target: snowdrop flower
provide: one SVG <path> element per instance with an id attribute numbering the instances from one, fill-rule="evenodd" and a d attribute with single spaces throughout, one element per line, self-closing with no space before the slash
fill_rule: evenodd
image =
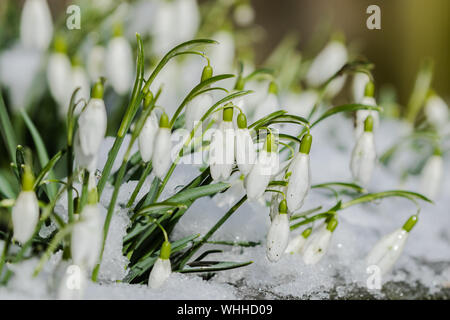
<path id="1" fill-rule="evenodd" d="M 87 68 L 91 81 L 97 81 L 100 77 L 104 77 L 105 75 L 105 57 L 106 55 L 105 48 L 99 45 L 96 45 L 90 50 L 87 61 Z"/>
<path id="2" fill-rule="evenodd" d="M 436 200 L 439 195 L 442 184 L 443 172 L 443 160 L 441 155 L 439 151 L 436 151 L 435 154 L 428 159 L 422 171 L 421 176 L 421 193 L 433 200 Z"/>
<path id="3" fill-rule="evenodd" d="M 190 132 L 195 127 L 196 121 L 200 121 L 202 117 L 212 105 L 213 101 L 211 94 L 210 95 L 208 92 L 195 96 L 192 100 L 187 103 L 185 114 L 185 119 L 186 129 Z M 201 79 L 201 83 L 202 82 L 212 77 L 213 71 L 212 66 L 208 65 L 203 68 Z"/>
<path id="4" fill-rule="evenodd" d="M 79 99 L 83 99 L 87 101 L 89 100 L 90 92 L 89 94 L 90 84 L 89 77 L 84 69 L 80 64 L 76 63 L 75 64 L 72 68 L 72 82 L 71 80 L 72 89 L 68 91 L 70 96 L 76 88 L 80 86 L 80 89 L 77 94 L 76 98 Z M 68 108 L 68 103 L 67 106 Z M 67 114 L 67 109 L 66 112 Z"/>
<path id="5" fill-rule="evenodd" d="M 166 113 L 163 113 L 160 118 L 159 124 L 159 128 L 157 132 L 154 144 L 154 148 L 152 157 L 152 161 L 153 169 L 155 174 L 158 178 L 163 179 L 168 169 L 171 164 L 171 132 L 170 128 L 169 119 Z"/>
<path id="6" fill-rule="evenodd" d="M 260 150 L 257 161 L 252 168 L 245 181 L 245 186 L 247 191 L 247 195 L 249 200 L 256 200 L 260 198 L 264 193 L 269 183 L 272 176 L 277 173 L 279 157 L 278 156 L 277 150 L 272 133 L 268 133 L 263 150 Z"/>
<path id="7" fill-rule="evenodd" d="M 277 85 L 272 81 L 269 85 L 268 93 L 267 94 L 266 98 L 262 101 L 260 105 L 256 106 L 256 108 L 254 116 L 254 120 L 258 120 L 276 111 L 278 111 L 279 105 L 277 96 L 278 90 Z"/>
<path id="8" fill-rule="evenodd" d="M 46 0 L 26 0 L 24 4 L 21 16 L 20 33 L 21 41 L 25 47 L 36 49 L 43 51 L 47 49 L 51 41 L 53 32 L 53 26 L 51 13 Z"/>
<path id="9" fill-rule="evenodd" d="M 305 244 L 303 251 L 303 260 L 305 264 L 309 265 L 313 265 L 319 262 L 327 252 L 329 245 L 331 241 L 332 235 L 338 224 L 338 220 L 334 217 L 330 218 L 316 230 L 308 238 Z"/>
<path id="10" fill-rule="evenodd" d="M 377 243 L 373 248 L 368 255 L 366 259 L 367 266 L 375 265 L 379 267 L 382 275 L 386 274 L 393 266 L 402 253 L 403 249 L 408 237 L 411 230 L 415 225 L 417 223 L 418 219 L 417 215 L 412 215 L 402 227 L 389 234 L 385 236 L 380 240 Z"/>
<path id="11" fill-rule="evenodd" d="M 337 40 L 333 40 L 318 54 L 312 63 L 308 71 L 306 78 L 307 83 L 311 86 L 316 87 L 321 85 L 324 83 L 343 67 L 347 61 L 348 57 L 347 50 L 343 43 Z"/>
<path id="12" fill-rule="evenodd" d="M 64 275 L 61 280 L 58 286 L 56 295 L 58 300 L 79 300 L 83 299 L 84 293 L 88 282 L 86 270 L 83 266 L 75 265 L 69 265 L 65 270 Z"/>
<path id="13" fill-rule="evenodd" d="M 238 129 L 236 131 L 236 142 L 235 146 L 236 148 L 235 152 L 237 165 L 240 171 L 243 175 L 247 175 L 256 161 L 256 149 L 252 138 L 249 130 L 247 127 L 247 121 L 246 117 L 244 113 L 240 113 L 237 118 Z"/>
<path id="14" fill-rule="evenodd" d="M 74 263 L 90 270 L 95 266 L 99 257 L 103 233 L 103 220 L 99 209 L 97 193 L 95 186 L 89 191 L 88 202 L 83 208 L 79 216 L 79 219 L 74 226 L 71 237 L 71 252 Z"/>
<path id="15" fill-rule="evenodd" d="M 289 242 L 287 247 L 286 248 L 285 253 L 294 254 L 299 253 L 299 254 L 303 252 L 304 245 L 306 244 L 306 241 L 310 235 L 312 231 L 312 228 L 306 228 L 302 233 L 295 237 Z"/>
<path id="16" fill-rule="evenodd" d="M 337 77 L 330 82 L 326 87 L 325 92 L 324 94 L 326 98 L 331 99 L 334 97 L 341 91 L 345 84 L 347 77 L 348 76 L 344 74 Z"/>
<path id="17" fill-rule="evenodd" d="M 372 110 L 356 110 L 356 117 L 354 133 L 355 137 L 358 139 L 364 130 L 364 121 L 369 115 L 372 116 L 374 123 L 374 129 L 377 129 L 379 125 L 379 115 L 378 111 Z M 362 99 L 360 103 L 364 105 L 372 106 L 376 107 L 377 105 L 375 100 L 373 96 L 374 94 L 374 87 L 373 82 L 368 82 L 365 89 L 365 95 Z"/>
<path id="18" fill-rule="evenodd" d="M 233 15 L 234 19 L 239 26 L 243 27 L 251 25 L 251 24 L 254 20 L 255 14 L 254 10 L 250 4 L 246 3 L 240 3 L 242 4 L 238 4 L 234 11 Z"/>
<path id="19" fill-rule="evenodd" d="M 223 120 L 219 125 L 219 127 L 212 135 L 210 147 L 210 160 L 209 158 L 211 177 L 215 180 L 224 180 L 230 177 L 235 157 L 235 135 L 233 121 L 233 106 L 230 102 L 223 110 Z"/>
<path id="20" fill-rule="evenodd" d="M 309 154 L 313 137 L 309 134 L 306 134 L 302 139 L 300 146 L 300 150 L 294 157 L 289 167 L 290 176 L 289 179 L 286 192 L 286 198 L 288 207 L 290 212 L 294 212 L 302 207 L 305 198 L 310 188 L 311 183 L 310 162 Z"/>
<path id="21" fill-rule="evenodd" d="M 107 126 L 107 117 L 105 105 L 103 99 L 103 86 L 101 82 L 97 82 L 92 89 L 92 96 L 88 103 L 82 112 L 78 120 L 79 136 L 81 148 L 84 155 L 93 155 L 97 153 L 104 138 Z"/>
<path id="22" fill-rule="evenodd" d="M 280 259 L 288 244 L 290 227 L 289 226 L 289 217 L 287 213 L 287 207 L 286 200 L 282 200 L 279 205 L 278 213 L 272 221 L 267 237 L 267 241 L 266 254 L 269 261 L 274 262 L 278 261 Z"/>
<path id="23" fill-rule="evenodd" d="M 448 106 L 442 98 L 434 94 L 427 99 L 424 111 L 427 119 L 435 128 L 442 128 L 448 121 L 449 114 L 448 110 Z"/>
<path id="24" fill-rule="evenodd" d="M 118 94 L 123 95 L 127 93 L 132 82 L 133 72 L 133 60 L 131 47 L 127 40 L 122 36 L 120 27 L 116 27 L 115 34 L 113 38 L 109 42 L 106 51 L 106 74 L 114 89 Z"/>
<path id="25" fill-rule="evenodd" d="M 200 23 L 200 15 L 198 6 L 196 0 L 176 0 L 174 3 L 174 8 L 176 16 L 176 29 L 177 43 L 185 42 L 195 37 Z"/>
<path id="26" fill-rule="evenodd" d="M 364 186 L 368 185 L 371 179 L 373 170 L 375 165 L 376 158 L 376 154 L 374 138 L 373 131 L 373 120 L 372 116 L 368 116 L 365 121 L 364 133 L 359 137 L 353 150 L 352 155 L 350 166 L 353 177 L 353 179 L 359 182 Z"/>
<path id="27" fill-rule="evenodd" d="M 97 158 L 98 158 L 97 154 L 92 154 L 88 155 L 84 154 L 83 149 L 82 151 L 79 135 L 79 130 L 75 133 L 74 138 L 74 158 L 75 162 L 80 169 L 86 169 L 89 173 L 94 173 L 97 167 Z"/>
<path id="28" fill-rule="evenodd" d="M 72 69 L 70 61 L 66 53 L 66 45 L 64 39 L 58 36 L 55 40 L 55 51 L 50 54 L 47 66 L 47 79 L 51 95 L 58 104 L 60 105 L 61 115 L 65 117 L 70 98 L 72 86 Z"/>
<path id="29" fill-rule="evenodd" d="M 366 85 L 370 82 L 370 78 L 366 73 L 362 72 L 358 72 L 353 76 L 352 89 L 353 99 L 355 103 L 360 103 L 364 97 L 365 95 L 365 91 Z"/>
<path id="30" fill-rule="evenodd" d="M 39 220 L 39 210 L 38 201 L 35 193 L 33 190 L 34 178 L 29 166 L 25 166 L 22 181 L 22 190 L 19 194 L 12 209 L 12 221 L 14 234 L 13 237 L 18 241 L 23 244 L 32 238 L 37 224 Z"/>
<path id="31" fill-rule="evenodd" d="M 146 120 L 138 137 L 138 144 L 141 157 L 144 162 L 148 162 L 152 158 L 154 149 L 155 139 L 159 128 L 157 116 L 155 110 L 153 110 Z"/>
<path id="32" fill-rule="evenodd" d="M 148 286 L 151 288 L 159 288 L 169 277 L 171 273 L 171 263 L 169 259 L 171 251 L 171 245 L 169 241 L 164 241 L 160 251 L 160 256 L 154 264 L 149 276 Z"/>

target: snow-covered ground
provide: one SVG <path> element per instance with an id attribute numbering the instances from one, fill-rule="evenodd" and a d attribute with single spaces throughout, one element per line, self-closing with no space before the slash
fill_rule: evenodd
<path id="1" fill-rule="evenodd" d="M 222 253 L 211 254 L 207 259 L 230 261 L 254 261 L 250 266 L 219 272 L 207 282 L 197 274 L 173 274 L 160 289 L 151 289 L 144 285 L 131 285 L 119 282 L 126 274 L 127 258 L 122 256 L 122 240 L 129 222 L 126 211 L 119 206 L 128 199 L 137 181 L 131 181 L 121 187 L 117 209 L 113 217 L 99 277 L 99 283 L 89 283 L 85 292 L 85 299 L 232 299 L 247 298 L 251 299 L 304 298 L 320 299 L 353 297 L 358 298 L 424 298 L 428 295 L 449 298 L 450 276 L 450 162 L 446 161 L 441 195 L 434 205 L 423 203 L 417 226 L 412 230 L 404 251 L 393 270 L 381 280 L 384 285 L 382 290 L 368 290 L 365 283 L 370 275 L 366 273 L 364 259 L 368 252 L 380 237 L 402 226 L 409 216 L 416 213 L 416 206 L 406 199 L 390 198 L 373 203 L 354 206 L 339 212 L 339 225 L 334 234 L 331 246 L 326 256 L 317 265 L 305 266 L 300 255 L 284 255 L 277 263 L 270 263 L 266 257 L 265 238 L 270 224 L 269 210 L 260 203 L 245 203 L 234 214 L 214 235 L 212 240 L 243 241 L 253 241 L 262 243 L 255 247 L 243 247 L 209 244 L 204 246 L 200 252 L 210 248 L 223 249 Z M 314 140 L 311 152 L 312 180 L 313 184 L 335 181 L 351 182 L 349 162 L 354 141 L 351 120 L 341 115 L 324 121 L 312 130 Z M 0 299 L 30 298 L 35 299 L 54 298 L 54 280 L 61 271 L 61 267 L 56 267 L 61 258 L 61 252 L 57 252 L 51 258 L 41 273 L 35 279 L 31 275 L 39 259 L 33 258 L 14 266 L 14 275 L 7 286 L 0 288 Z M 196 233 L 204 234 L 231 206 L 222 195 L 216 198 L 209 197 L 198 199 L 183 216 L 171 236 L 171 241 Z M 378 165 L 369 188 L 369 192 L 397 189 L 419 191 L 419 177 L 411 177 L 401 185 L 398 172 Z M 376 132 L 377 149 L 380 154 L 397 141 L 407 128 L 397 121 L 384 119 Z M 180 165 L 175 171 L 161 199 L 165 198 L 198 174 L 198 168 L 190 165 Z M 314 208 L 320 205 L 326 210 L 337 202 L 328 190 L 313 189 L 309 194 L 302 210 Z M 106 216 L 106 207 L 113 188 L 108 187 L 103 194 L 101 201 Z M 63 196 L 56 211 L 64 217 L 66 201 Z M 112 138 L 107 138 L 102 150 L 105 159 L 108 149 L 112 144 Z M 137 199 L 147 191 L 151 180 L 147 179 Z M 301 232 L 301 228 L 292 232 L 291 237 Z M 45 235 L 50 230 L 41 230 L 41 235 Z M 100 160 L 99 167 L 104 166 Z"/>

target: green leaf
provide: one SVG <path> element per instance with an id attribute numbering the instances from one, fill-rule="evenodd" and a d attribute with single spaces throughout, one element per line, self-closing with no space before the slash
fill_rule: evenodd
<path id="1" fill-rule="evenodd" d="M 383 108 L 376 106 L 372 106 L 360 104 L 345 104 L 347 105 L 343 105 L 332 108 L 328 110 L 323 114 L 314 122 L 310 126 L 311 128 L 323 120 L 335 114 L 343 112 L 351 112 L 359 110 L 373 110 L 381 112 Z"/>
<path id="2" fill-rule="evenodd" d="M 15 198 L 16 194 L 16 193 L 9 180 L 5 177 L 3 173 L 0 173 L 0 193 L 4 195 L 7 198 Z"/>
<path id="3" fill-rule="evenodd" d="M 194 267 L 186 266 L 184 269 L 175 271 L 174 272 L 184 273 L 207 272 L 211 272 L 227 270 L 242 267 L 249 265 L 253 263 L 253 261 L 241 262 L 216 261 L 211 261 L 209 262 L 203 261 L 197 264 L 192 263 L 191 265 L 194 265 Z M 206 264 L 208 264 L 207 265 L 195 267 L 195 266 L 201 264 L 199 265 Z"/>
<path id="4" fill-rule="evenodd" d="M 254 247 L 260 245 L 261 243 L 260 241 L 254 242 L 256 241 L 207 241 L 206 243 L 210 244 L 225 245 L 231 246 L 250 247 Z"/>
<path id="5" fill-rule="evenodd" d="M 290 226 L 290 231 L 294 230 L 303 225 L 305 225 L 317 220 L 322 219 L 328 218 L 330 216 L 335 214 L 335 212 L 324 212 L 326 213 L 321 213 L 314 216 L 306 219 L 302 221 Z"/>
<path id="6" fill-rule="evenodd" d="M 16 162 L 15 153 L 16 146 L 17 144 L 15 134 L 6 108 L 4 104 L 3 98 L 0 91 L 0 131 L 2 135 L 9 154 L 12 162 Z"/>
<path id="7" fill-rule="evenodd" d="M 187 201 L 193 201 L 201 197 L 213 195 L 226 189 L 230 187 L 230 183 L 224 183 L 220 182 L 220 183 L 211 184 L 203 186 L 188 189 L 180 192 L 173 196 L 167 200 L 171 202 L 183 203 Z"/>
<path id="8" fill-rule="evenodd" d="M 334 186 L 338 186 L 348 188 L 353 189 L 357 192 L 362 193 L 366 192 L 366 189 L 354 183 L 334 182 L 328 182 L 330 183 L 325 183 L 313 185 L 312 184 L 311 188 L 326 188 Z"/>
<path id="9" fill-rule="evenodd" d="M 291 215 L 290 220 L 290 221 L 294 221 L 298 219 L 306 216 L 318 211 L 322 209 L 322 206 L 318 206 L 318 207 L 303 211 L 299 213 Z"/>
<path id="10" fill-rule="evenodd" d="M 150 215 L 155 213 L 159 213 L 161 215 L 175 208 L 186 208 L 186 205 L 183 203 L 176 203 L 168 201 L 164 201 L 164 202 L 152 204 L 146 206 L 140 209 L 137 213 L 137 215 Z"/>
<path id="11" fill-rule="evenodd" d="M 341 208 L 344 209 L 353 205 L 371 201 L 384 198 L 391 197 L 402 197 L 415 202 L 416 199 L 425 201 L 430 203 L 434 203 L 430 199 L 421 194 L 415 192 L 400 190 L 393 190 L 389 191 L 375 193 L 370 193 L 349 201 L 342 204 Z"/>
<path id="12" fill-rule="evenodd" d="M 38 131 L 31 120 L 27 114 L 25 110 L 21 109 L 21 114 L 32 136 L 37 152 L 40 164 L 43 168 L 49 161 L 48 154 L 43 141 Z M 50 199 L 53 199 L 56 193 L 56 187 L 52 184 L 48 184 L 46 187 L 47 192 Z M 51 180 L 55 177 L 50 169 L 48 176 Z"/>
<path id="13" fill-rule="evenodd" d="M 61 150 L 50 159 L 45 166 L 40 172 L 36 178 L 34 185 L 34 189 L 38 186 L 39 186 L 40 183 L 52 169 L 57 162 L 59 161 L 62 156 L 66 151 L 65 150 Z"/>

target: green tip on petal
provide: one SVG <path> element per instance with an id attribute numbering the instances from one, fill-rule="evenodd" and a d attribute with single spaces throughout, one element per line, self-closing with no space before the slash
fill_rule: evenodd
<path id="1" fill-rule="evenodd" d="M 88 204 L 92 204 L 91 205 L 99 203 L 98 202 L 98 197 L 97 188 L 95 187 L 90 190 L 89 189 L 88 198 Z"/>
<path id="2" fill-rule="evenodd" d="M 161 116 L 160 118 L 159 125 L 160 128 L 168 128 L 170 127 L 169 123 L 169 119 L 166 113 L 164 112 Z"/>
<path id="3" fill-rule="evenodd" d="M 408 232 L 410 232 L 413 227 L 414 227 L 418 220 L 418 216 L 416 215 L 414 215 L 410 217 L 403 226 L 402 229 L 403 229 Z"/>
<path id="4" fill-rule="evenodd" d="M 367 97 L 373 97 L 374 95 L 375 87 L 373 82 L 371 81 L 370 81 L 366 84 L 365 89 L 365 94 L 363 94 Z"/>
<path id="5" fill-rule="evenodd" d="M 25 191 L 32 191 L 35 179 L 30 167 L 28 165 L 24 165 L 24 169 L 22 177 L 22 190 Z"/>
<path id="6" fill-rule="evenodd" d="M 234 89 L 237 90 L 243 90 L 245 86 L 245 81 L 243 77 L 241 76 L 240 75 L 237 79 Z"/>
<path id="7" fill-rule="evenodd" d="M 272 133 L 269 133 L 266 138 L 265 145 L 265 150 L 270 153 L 271 152 L 275 152 L 277 151 L 275 143 L 275 140 Z"/>
<path id="8" fill-rule="evenodd" d="M 66 42 L 63 36 L 59 35 L 58 34 L 55 38 L 54 43 L 54 48 L 55 52 L 64 53 L 68 52 L 67 51 L 67 47 Z"/>
<path id="9" fill-rule="evenodd" d="M 273 81 L 271 81 L 269 85 L 269 87 L 268 92 L 272 94 L 275 94 L 275 96 L 278 92 L 278 88 L 277 84 Z"/>
<path id="10" fill-rule="evenodd" d="M 171 250 L 171 245 L 169 241 L 164 241 L 161 247 L 160 254 L 160 258 L 164 260 L 166 260 L 170 258 Z"/>
<path id="11" fill-rule="evenodd" d="M 279 214 L 287 214 L 287 201 L 283 199 L 280 203 L 279 206 Z"/>
<path id="12" fill-rule="evenodd" d="M 146 94 L 144 100 L 144 109 L 147 109 L 150 105 L 153 100 L 153 95 L 151 91 L 149 90 Z"/>
<path id="13" fill-rule="evenodd" d="M 334 231 L 336 228 L 338 224 L 338 220 L 334 217 L 333 217 L 328 220 L 327 227 L 326 227 L 328 231 L 334 232 Z"/>
<path id="14" fill-rule="evenodd" d="M 310 152 L 312 141 L 312 136 L 309 134 L 305 134 L 300 144 L 300 152 L 305 154 L 309 154 Z"/>
<path id="15" fill-rule="evenodd" d="M 365 119 L 364 124 L 364 131 L 367 132 L 372 132 L 373 130 L 373 117 L 370 115 Z"/>
<path id="16" fill-rule="evenodd" d="M 231 122 L 233 119 L 233 108 L 234 110 L 232 103 L 228 103 L 225 107 L 223 111 L 223 120 L 226 121 Z"/>
<path id="17" fill-rule="evenodd" d="M 123 35 L 122 24 L 118 22 L 114 24 L 113 29 L 113 36 L 115 37 L 119 37 Z"/>
<path id="18" fill-rule="evenodd" d="M 213 74 L 213 68 L 209 65 L 208 65 L 203 68 L 203 69 L 201 77 L 201 82 L 205 81 L 206 80 L 211 78 Z"/>
<path id="19" fill-rule="evenodd" d="M 240 112 L 237 118 L 237 124 L 239 129 L 243 129 L 247 128 L 247 119 L 244 113 Z"/>
<path id="20" fill-rule="evenodd" d="M 312 231 L 312 228 L 308 228 L 304 230 L 301 235 L 306 239 L 309 237 Z"/>
<path id="21" fill-rule="evenodd" d="M 97 81 L 94 85 L 91 91 L 91 98 L 99 99 L 103 99 L 104 87 L 101 81 Z"/>
<path id="22" fill-rule="evenodd" d="M 433 156 L 442 156 L 442 150 L 438 147 L 437 147 L 434 149 Z"/>

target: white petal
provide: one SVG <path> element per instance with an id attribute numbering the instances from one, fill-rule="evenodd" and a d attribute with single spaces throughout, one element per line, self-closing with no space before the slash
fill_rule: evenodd
<path id="1" fill-rule="evenodd" d="M 312 265 L 318 263 L 323 257 L 326 253 L 328 249 L 330 242 L 331 242 L 332 232 L 327 229 L 325 223 L 320 226 L 318 230 L 314 231 L 308 238 L 306 242 L 305 247 L 303 253 L 303 259 L 305 264 Z"/>
<path id="2" fill-rule="evenodd" d="M 23 43 L 25 47 L 41 50 L 46 50 L 51 42 L 53 31 L 53 27 L 51 13 L 46 0 L 26 0 L 21 14 L 20 31 L 21 42 Z"/>
<path id="3" fill-rule="evenodd" d="M 299 234 L 299 235 L 295 237 L 289 242 L 287 247 L 286 248 L 285 253 L 293 254 L 297 253 L 301 253 L 303 250 L 306 240 L 302 235 L 303 234 Z"/>
<path id="4" fill-rule="evenodd" d="M 280 259 L 288 244 L 289 236 L 289 219 L 287 214 L 278 214 L 274 219 L 271 224 L 267 237 L 267 249 L 266 253 L 269 261 L 274 262 Z"/>
<path id="5" fill-rule="evenodd" d="M 309 155 L 298 152 L 289 167 L 291 174 L 289 178 L 286 195 L 286 199 L 289 211 L 293 212 L 300 209 L 308 192 L 310 187 L 311 179 L 309 160 Z"/>
<path id="6" fill-rule="evenodd" d="M 268 152 L 262 149 L 259 153 L 258 159 L 256 163 L 253 167 L 248 175 L 245 180 L 245 186 L 247 191 L 247 195 L 250 200 L 256 200 L 261 197 L 264 193 L 270 181 L 273 174 L 275 174 L 278 168 L 278 154 L 275 152 L 268 153 Z"/>
<path id="7" fill-rule="evenodd" d="M 97 167 L 97 154 L 89 155 L 85 155 L 81 147 L 79 135 L 79 130 L 75 133 L 74 138 L 74 159 L 79 168 L 88 170 L 90 173 L 94 173 Z"/>
<path id="8" fill-rule="evenodd" d="M 164 259 L 158 258 L 153 267 L 149 276 L 149 281 L 148 283 L 149 287 L 154 288 L 159 288 L 166 280 L 170 275 L 171 273 L 171 267 L 170 260 L 168 259 Z"/>
<path id="9" fill-rule="evenodd" d="M 106 69 L 107 77 L 116 92 L 121 95 L 126 94 L 130 88 L 133 80 L 133 58 L 130 45 L 126 39 L 122 37 L 115 37 L 108 43 L 106 58 Z"/>
<path id="10" fill-rule="evenodd" d="M 441 156 L 435 155 L 428 159 L 422 171 L 421 176 L 421 193 L 425 195 L 434 201 L 438 197 L 441 189 L 443 177 L 443 160 Z"/>
<path id="11" fill-rule="evenodd" d="M 175 4 L 175 8 L 174 8 L 177 19 L 176 30 L 177 28 L 177 41 L 181 43 L 189 40 L 195 37 L 200 21 L 200 15 L 198 6 L 196 0 L 176 0 L 174 4 Z"/>
<path id="12" fill-rule="evenodd" d="M 368 185 L 371 179 L 373 170 L 375 165 L 376 157 L 376 153 L 373 132 L 364 132 L 358 140 L 353 150 L 352 155 L 350 167 L 352 172 L 353 178 L 364 186 Z"/>
<path id="13" fill-rule="evenodd" d="M 438 96 L 434 95 L 427 100 L 424 111 L 427 118 L 430 123 L 436 127 L 439 128 L 446 124 L 448 121 L 449 114 L 448 110 L 448 106 L 443 99 Z"/>
<path id="14" fill-rule="evenodd" d="M 87 155 L 92 155 L 97 154 L 106 132 L 107 118 L 105 105 L 102 99 L 91 99 L 81 114 L 78 120 L 80 144 L 84 154 Z"/>
<path id="15" fill-rule="evenodd" d="M 49 58 L 47 68 L 47 78 L 50 91 L 52 95 L 55 100 L 61 107 L 61 115 L 65 116 L 65 112 L 67 112 L 69 101 L 70 103 L 70 91 L 72 88 L 72 70 L 70 61 L 66 54 L 60 53 L 52 53 Z"/>
<path id="16" fill-rule="evenodd" d="M 90 88 L 89 79 L 85 71 L 82 67 L 78 66 L 76 66 L 72 68 L 72 84 L 71 82 L 72 87 L 69 91 L 69 95 L 71 96 L 74 90 L 78 87 L 80 87 L 80 89 L 77 94 L 76 96 L 76 100 L 80 99 L 84 99 L 88 102 L 90 95 Z M 75 111 L 76 115 L 77 114 L 81 111 L 79 107 Z"/>
<path id="17" fill-rule="evenodd" d="M 365 93 L 365 89 L 367 84 L 370 80 L 369 76 L 365 73 L 361 72 L 357 72 L 353 77 L 352 90 L 354 102 L 359 103 L 361 102 L 364 97 Z"/>
<path id="18" fill-rule="evenodd" d="M 105 60 L 106 52 L 104 48 L 104 47 L 97 45 L 92 48 L 88 55 L 87 68 L 91 81 L 95 82 L 96 81 L 102 76 L 106 76 L 105 71 Z"/>
<path id="19" fill-rule="evenodd" d="M 155 112 L 156 111 L 152 111 L 150 115 L 148 116 L 144 125 L 139 135 L 138 140 L 138 144 L 141 157 L 144 162 L 148 162 L 152 157 L 154 146 L 155 140 L 158 130 L 159 126 L 157 116 Z"/>
<path id="20" fill-rule="evenodd" d="M 152 162 L 153 168 L 155 175 L 161 179 L 163 179 L 168 169 L 172 162 L 171 157 L 171 134 L 170 129 L 166 128 L 159 128 L 157 133 L 155 142 L 154 147 L 154 152 L 152 158 Z"/>
<path id="21" fill-rule="evenodd" d="M 228 178 L 231 174 L 232 168 L 234 161 L 235 155 L 234 157 L 235 147 L 234 148 L 235 137 L 233 123 L 228 121 L 222 121 L 220 124 L 218 129 L 214 131 L 211 141 L 210 150 L 210 167 L 211 175 L 214 180 L 224 180 Z"/>
<path id="22" fill-rule="evenodd" d="M 248 129 L 236 129 L 236 152 L 235 150 L 236 157 L 236 162 L 238 166 L 241 173 L 247 175 L 250 171 L 256 161 L 256 149 L 249 131 Z"/>
<path id="23" fill-rule="evenodd" d="M 374 130 L 378 128 L 379 126 L 379 113 L 378 111 L 370 110 L 357 110 L 356 113 L 356 120 L 354 132 L 354 137 L 359 138 L 364 131 L 364 123 L 366 119 L 369 115 L 371 115 L 373 119 L 373 124 Z M 364 97 L 360 103 L 366 105 L 373 106 L 377 106 L 375 99 L 372 97 Z"/>
<path id="24" fill-rule="evenodd" d="M 21 191 L 12 209 L 12 219 L 14 234 L 14 239 L 18 240 L 22 244 L 28 241 L 33 235 L 37 224 L 39 219 L 39 208 L 37 199 L 35 193 L 32 191 Z"/>

